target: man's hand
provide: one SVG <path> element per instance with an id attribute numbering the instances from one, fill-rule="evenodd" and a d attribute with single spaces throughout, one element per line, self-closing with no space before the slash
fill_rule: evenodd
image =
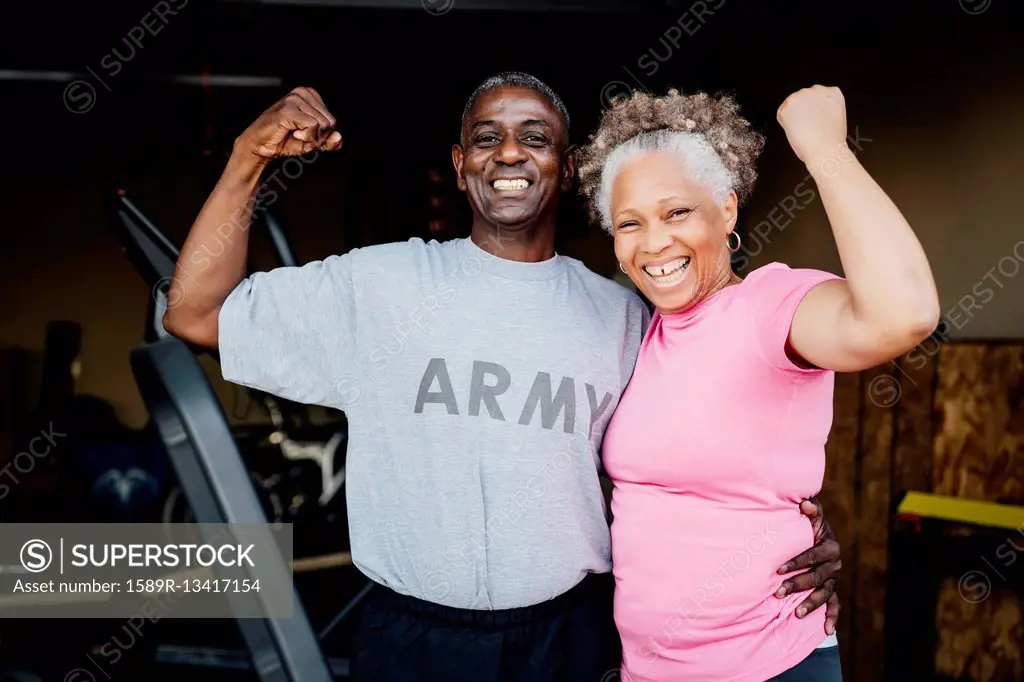
<path id="1" fill-rule="evenodd" d="M 788 594 L 815 589 L 801 604 L 796 611 L 797 618 L 801 618 L 818 608 L 827 601 L 825 628 L 826 634 L 830 635 L 834 633 L 840 609 L 839 599 L 835 592 L 837 581 L 841 568 L 840 547 L 836 538 L 824 517 L 824 511 L 816 497 L 801 502 L 800 509 L 811 521 L 816 545 L 782 565 L 778 570 L 779 575 L 803 569 L 812 569 L 783 582 L 775 596 L 780 598 Z"/>
<path id="2" fill-rule="evenodd" d="M 236 142 L 236 149 L 252 153 L 265 163 L 276 158 L 300 155 L 319 149 L 334 151 L 341 147 L 341 134 L 335 130 L 336 121 L 327 108 L 317 91 L 308 87 L 297 87 L 268 109 L 240 135 Z"/>
<path id="3" fill-rule="evenodd" d="M 300 155 L 321 149 L 331 152 L 341 147 L 341 134 L 334 130 L 336 122 L 315 90 L 301 87 L 293 90 L 270 107 L 235 140 L 230 158 L 221 176 L 195 221 L 182 247 L 168 293 L 168 300 L 177 302 L 169 307 L 163 318 L 164 327 L 171 334 L 192 344 L 213 349 L 219 345 L 219 312 L 225 300 L 247 273 L 248 234 L 254 211 L 264 197 L 260 179 L 268 164 L 275 159 Z M 209 247 L 214 244 L 218 247 L 215 253 Z"/>

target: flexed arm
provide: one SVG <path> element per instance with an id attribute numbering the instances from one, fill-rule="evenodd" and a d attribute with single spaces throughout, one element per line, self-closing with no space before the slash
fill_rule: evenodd
<path id="1" fill-rule="evenodd" d="M 276 158 L 298 155 L 320 149 L 335 150 L 341 147 L 341 134 L 334 130 L 336 122 L 315 90 L 303 87 L 295 89 L 268 109 L 237 138 L 225 170 L 195 221 L 183 246 L 167 299 L 179 302 L 168 309 L 163 321 L 168 332 L 194 344 L 212 348 L 218 346 L 218 315 L 223 303 L 246 274 L 248 234 L 259 192 L 260 177 L 267 165 Z"/>
<path id="2" fill-rule="evenodd" d="M 817 367 L 838 371 L 860 371 L 892 360 L 924 340 L 933 332 L 939 320 L 939 302 L 933 275 L 921 245 L 902 213 L 847 147 L 846 102 L 838 88 L 816 86 L 793 93 L 781 106 L 777 116 L 795 153 L 807 166 L 816 183 L 836 240 L 846 279 L 826 282 L 812 289 L 800 303 L 791 327 L 788 349 L 795 358 Z"/>

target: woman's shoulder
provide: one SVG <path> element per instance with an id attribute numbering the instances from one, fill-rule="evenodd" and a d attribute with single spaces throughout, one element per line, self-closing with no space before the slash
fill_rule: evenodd
<path id="1" fill-rule="evenodd" d="M 785 263 L 777 262 L 771 262 L 753 270 L 743 279 L 742 283 L 746 289 L 781 288 L 785 289 L 799 287 L 806 284 L 819 283 L 831 279 L 838 279 L 840 276 L 825 270 L 813 268 L 794 268 Z"/>
<path id="2" fill-rule="evenodd" d="M 831 274 L 824 270 L 813 268 L 795 268 L 783 262 L 774 261 L 763 265 L 751 271 L 744 277 L 744 281 L 756 281 L 763 278 L 773 278 L 783 276 L 795 276 L 814 273 Z"/>

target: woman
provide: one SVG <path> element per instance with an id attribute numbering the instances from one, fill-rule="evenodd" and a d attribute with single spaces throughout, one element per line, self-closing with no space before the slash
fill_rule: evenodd
<path id="1" fill-rule="evenodd" d="M 595 217 L 612 235 L 619 265 L 656 308 L 632 378 L 604 437 L 604 466 L 614 482 L 612 548 L 617 587 L 615 617 L 623 644 L 623 678 L 634 682 L 707 681 L 761 682 L 769 680 L 829 682 L 842 679 L 835 638 L 826 639 L 823 611 L 795 614 L 801 593 L 777 600 L 778 566 L 811 542 L 811 531 L 796 504 L 820 491 L 825 463 L 824 445 L 831 426 L 834 372 L 856 372 L 887 362 L 915 346 L 933 332 L 939 317 L 936 287 L 924 252 L 900 212 L 848 149 L 844 99 L 839 89 L 817 86 L 792 94 L 779 108 L 778 119 L 795 153 L 811 172 L 829 218 L 846 276 L 770 263 L 741 279 L 730 268 L 730 252 L 738 251 L 737 207 L 752 191 L 763 138 L 751 130 L 731 99 L 671 93 L 658 99 L 639 93 L 606 112 L 581 161 L 581 188 Z"/>

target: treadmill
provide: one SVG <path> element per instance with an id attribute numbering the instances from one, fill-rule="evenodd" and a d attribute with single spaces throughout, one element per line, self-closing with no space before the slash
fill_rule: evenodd
<path id="1" fill-rule="evenodd" d="M 109 207 L 114 229 L 128 257 L 153 291 L 146 334 L 148 343 L 131 352 L 131 366 L 142 397 L 165 446 L 198 524 L 268 524 L 268 520 L 254 488 L 222 408 L 196 356 L 196 350 L 168 334 L 161 323 L 167 304 L 167 291 L 180 250 L 129 200 L 124 191 L 119 191 Z M 245 616 L 236 618 L 247 652 L 176 646 L 157 647 L 156 662 L 221 668 L 254 670 L 260 682 L 322 682 L 348 678 L 348 659 L 326 659 L 319 644 L 366 595 L 373 583 L 368 583 L 319 634 L 315 633 L 293 586 L 294 606 L 292 618 L 253 618 L 249 607 Z M 298 264 L 282 227 L 266 212 L 263 216 L 281 266 Z M 273 571 L 293 571 L 283 556 Z"/>

